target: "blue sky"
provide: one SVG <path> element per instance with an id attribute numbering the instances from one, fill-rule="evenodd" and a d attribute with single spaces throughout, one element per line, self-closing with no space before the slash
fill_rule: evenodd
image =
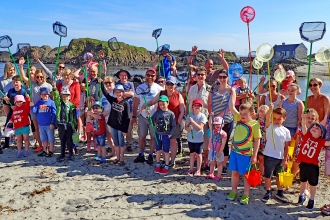
<path id="1" fill-rule="evenodd" d="M 302 22 L 313 21 L 322 21 L 330 23 L 330 1 L 307 1 L 279 0 L 273 1 L 205 0 L 201 1 L 193 0 L 169 0 L 165 1 L 145 0 L 136 1 L 120 0 L 98 1 L 73 1 L 69 0 L 45 1 L 2 1 L 0 7 L 0 35 L 9 35 L 14 40 L 12 50 L 16 50 L 16 43 L 29 43 L 34 46 L 49 45 L 54 48 L 58 45 L 59 37 L 53 34 L 52 25 L 55 21 L 60 21 L 68 27 L 68 37 L 62 39 L 62 45 L 68 45 L 72 38 L 88 37 L 105 40 L 115 37 L 120 41 L 133 45 L 144 47 L 150 50 L 156 50 L 156 41 L 151 35 L 153 29 L 164 28 L 159 40 L 159 44 L 170 44 L 172 49 L 190 50 L 193 45 L 197 45 L 199 49 L 216 50 L 222 48 L 228 51 L 233 51 L 240 55 L 245 55 L 248 49 L 247 26 L 240 20 L 239 13 L 244 6 L 249 5 L 256 10 L 256 18 L 250 23 L 251 41 L 252 50 L 256 49 L 261 43 L 280 44 L 284 42 L 288 44 L 304 42 L 300 39 L 299 28 Z M 313 53 L 325 45 L 330 45 L 330 33 L 326 33 L 322 40 L 313 44 Z M 304 43 L 309 49 L 309 42 Z"/>

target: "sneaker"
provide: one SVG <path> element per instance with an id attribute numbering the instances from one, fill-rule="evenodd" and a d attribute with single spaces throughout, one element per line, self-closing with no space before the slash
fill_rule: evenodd
<path id="1" fill-rule="evenodd" d="M 101 157 L 100 157 L 96 154 L 94 157 L 95 160 L 100 161 L 101 159 Z"/>
<path id="2" fill-rule="evenodd" d="M 170 167 L 166 166 L 162 169 L 161 169 L 160 173 L 161 175 L 165 175 L 169 173 L 169 168 Z"/>
<path id="3" fill-rule="evenodd" d="M 69 155 L 68 160 L 70 161 L 74 161 L 75 159 L 73 155 Z"/>
<path id="4" fill-rule="evenodd" d="M 306 201 L 306 197 L 304 195 L 300 195 L 298 201 L 298 205 L 304 205 L 305 201 Z"/>
<path id="5" fill-rule="evenodd" d="M 39 152 L 43 150 L 43 146 L 38 146 L 35 150 L 35 152 Z"/>
<path id="6" fill-rule="evenodd" d="M 223 166 L 222 173 L 222 175 L 227 175 L 227 167 L 225 166 Z"/>
<path id="7" fill-rule="evenodd" d="M 140 154 L 134 159 L 134 163 L 144 163 L 145 161 L 145 159 L 144 155 Z"/>
<path id="8" fill-rule="evenodd" d="M 314 209 L 314 200 L 310 199 L 309 199 L 308 203 L 306 207 L 306 208 L 310 210 Z"/>
<path id="9" fill-rule="evenodd" d="M 271 199 L 272 195 L 271 191 L 267 190 L 266 194 L 265 195 L 262 199 L 262 201 L 267 202 L 268 202 L 269 199 Z"/>
<path id="10" fill-rule="evenodd" d="M 227 200 L 231 200 L 232 201 L 236 199 L 237 195 L 237 193 L 232 192 L 231 191 L 227 197 Z"/>
<path id="11" fill-rule="evenodd" d="M 289 199 L 284 195 L 283 191 L 278 191 L 278 192 L 275 196 L 276 198 L 285 203 L 288 203 L 289 201 Z"/>
<path id="12" fill-rule="evenodd" d="M 23 156 L 23 152 L 17 152 L 16 157 L 19 158 Z"/>
<path id="13" fill-rule="evenodd" d="M 153 163 L 153 155 L 151 155 L 149 154 L 147 162 L 147 164 L 152 165 L 153 165 L 154 161 Z"/>
<path id="14" fill-rule="evenodd" d="M 249 203 L 250 197 L 245 195 L 243 195 L 240 201 L 240 203 L 244 205 L 248 205 Z"/>
<path id="15" fill-rule="evenodd" d="M 44 156 L 47 157 L 52 157 L 54 153 L 51 151 L 50 151 Z"/>
<path id="16" fill-rule="evenodd" d="M 127 152 L 132 152 L 133 150 L 131 145 L 128 145 L 127 148 Z"/>
<path id="17" fill-rule="evenodd" d="M 162 167 L 161 168 L 160 164 L 157 164 L 154 170 L 154 173 L 161 173 Z"/>
<path id="18" fill-rule="evenodd" d="M 175 167 L 175 162 L 170 161 L 168 167 L 171 168 Z"/>
<path id="19" fill-rule="evenodd" d="M 28 157 L 29 156 L 29 152 L 27 151 L 25 151 L 23 155 L 24 157 Z"/>
<path id="20" fill-rule="evenodd" d="M 103 157 L 101 157 L 100 162 L 101 163 L 105 163 L 106 161 L 107 160 Z"/>
<path id="21" fill-rule="evenodd" d="M 37 155 L 40 157 L 42 157 L 47 155 L 47 153 L 48 152 L 44 151 L 41 153 Z"/>
<path id="22" fill-rule="evenodd" d="M 56 161 L 58 162 L 62 162 L 66 159 L 65 158 L 64 156 L 61 156 L 57 157 Z"/>

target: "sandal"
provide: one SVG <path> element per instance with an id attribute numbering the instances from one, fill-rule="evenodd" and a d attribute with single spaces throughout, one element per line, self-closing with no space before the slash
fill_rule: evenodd
<path id="1" fill-rule="evenodd" d="M 194 170 L 190 169 L 187 171 L 187 175 L 191 175 L 194 174 Z"/>
<path id="2" fill-rule="evenodd" d="M 126 165 L 124 161 L 120 161 L 115 165 L 120 166 L 125 166 Z"/>
<path id="3" fill-rule="evenodd" d="M 212 179 L 212 180 L 217 181 L 221 181 L 222 179 L 222 177 L 216 176 L 215 175 Z"/>
<path id="4" fill-rule="evenodd" d="M 213 173 L 212 175 L 211 173 L 207 175 L 206 178 L 207 179 L 213 179 L 215 177 Z"/>
<path id="5" fill-rule="evenodd" d="M 330 204 L 328 205 L 325 204 L 322 208 L 321 206 L 321 213 L 326 216 L 330 216 Z"/>
<path id="6" fill-rule="evenodd" d="M 200 177 L 201 173 L 198 171 L 197 170 L 194 174 L 194 177 Z"/>
<path id="7" fill-rule="evenodd" d="M 115 160 L 110 162 L 111 165 L 115 165 L 115 164 L 119 163 L 119 160 L 115 159 Z"/>

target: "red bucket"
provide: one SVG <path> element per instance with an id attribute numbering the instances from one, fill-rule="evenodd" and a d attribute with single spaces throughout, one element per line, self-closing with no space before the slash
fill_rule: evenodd
<path id="1" fill-rule="evenodd" d="M 244 174 L 246 175 L 244 175 L 248 182 L 250 186 L 256 187 L 261 184 L 261 172 L 257 170 L 251 170 L 248 172 Z"/>

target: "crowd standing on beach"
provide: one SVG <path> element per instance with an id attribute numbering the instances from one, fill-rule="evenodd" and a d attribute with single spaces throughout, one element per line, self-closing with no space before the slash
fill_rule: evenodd
<path id="1" fill-rule="evenodd" d="M 271 185 L 271 177 L 276 177 L 277 189 L 276 198 L 283 202 L 289 202 L 277 175 L 292 161 L 292 173 L 300 177 L 300 193 L 297 200 L 299 204 L 305 204 L 308 209 L 314 209 L 314 199 L 319 178 L 319 156 L 322 149 L 326 148 L 325 169 L 326 175 L 330 176 L 330 140 L 330 106 L 329 97 L 321 93 L 322 81 L 318 78 L 311 78 L 308 85 L 312 95 L 308 96 L 306 110 L 302 101 L 296 97 L 301 92 L 292 70 L 287 70 L 285 80 L 279 84 L 272 76 L 267 83 L 265 77 L 261 78 L 257 93 L 253 93 L 244 76 L 234 82 L 229 82 L 228 70 L 229 66 L 224 57 L 225 51 L 219 50 L 218 55 L 223 68 L 214 70 L 212 59 L 207 60 L 202 68 L 191 66 L 193 58 L 198 52 L 197 46 L 193 47 L 188 62 L 191 68 L 190 77 L 186 81 L 182 92 L 177 91 L 178 76 L 175 59 L 166 46 L 161 50 L 160 61 L 146 71 L 144 82 L 137 83 L 131 82 L 131 75 L 128 70 L 120 69 L 113 77 L 105 76 L 106 68 L 104 53 L 100 53 L 101 62 L 94 61 L 92 53 L 87 53 L 85 67 L 88 74 L 81 74 L 83 68 L 70 69 L 60 62 L 56 71 L 52 72 L 40 61 L 38 53 L 34 52 L 34 57 L 43 69 L 30 68 L 30 72 L 26 73 L 23 67 L 25 60 L 20 57 L 18 76 L 12 63 L 6 62 L 0 88 L 3 93 L 3 110 L 7 116 L 5 127 L 5 142 L 0 151 L 9 146 L 11 132 L 17 139 L 17 158 L 30 156 L 29 141 L 30 128 L 38 145 L 35 150 L 42 157 L 54 157 L 55 130 L 57 129 L 61 147 L 57 162 L 65 161 L 65 154 L 68 150 L 68 160 L 74 161 L 78 139 L 86 144 L 86 152 L 95 151 L 94 159 L 102 163 L 107 163 L 106 139 L 111 149 L 109 163 L 121 166 L 125 165 L 125 152 L 132 152 L 132 129 L 135 123 L 138 127 L 138 139 L 139 153 L 134 163 L 146 162 L 151 165 L 155 165 L 154 172 L 165 176 L 175 165 L 176 157 L 181 157 L 183 153 L 181 136 L 184 128 L 187 132 L 187 138 L 190 155 L 190 166 L 186 174 L 199 177 L 206 172 L 206 178 L 218 181 L 231 170 L 231 191 L 228 196 L 227 200 L 235 200 L 237 196 L 237 189 L 240 178 L 256 165 L 262 173 L 266 191 L 262 200 L 266 202 L 272 198 Z M 244 177 L 244 194 L 240 199 L 240 203 L 248 204 L 250 200 L 250 183 Z M 288 151 L 290 144 L 295 147 L 294 155 L 290 157 Z M 146 138 L 149 134 L 149 152 L 146 156 Z M 325 207 L 323 211 L 329 214 L 329 207 Z"/>

